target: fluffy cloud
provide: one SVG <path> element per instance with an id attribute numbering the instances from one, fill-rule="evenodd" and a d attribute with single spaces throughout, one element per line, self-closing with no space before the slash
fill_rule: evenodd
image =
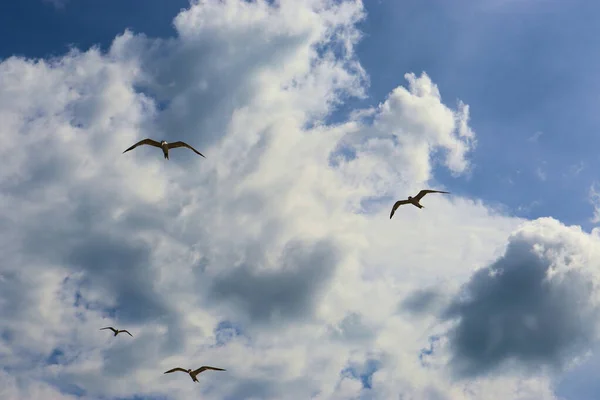
<path id="1" fill-rule="evenodd" d="M 464 290 L 449 306 L 444 314 L 444 318 L 459 319 L 449 336 L 454 355 L 453 362 L 458 373 L 469 376 L 483 374 L 506 363 L 515 364 L 537 369 L 545 367 L 562 368 L 572 361 L 574 354 L 586 352 L 597 339 L 597 328 L 599 317 L 598 291 L 600 259 L 600 237 L 586 235 L 578 228 L 564 226 L 554 219 L 549 218 L 538 220 L 524 226 L 511 236 L 505 254 L 487 268 L 477 271 L 466 285 Z"/>
<path id="2" fill-rule="evenodd" d="M 391 221 L 387 218 L 393 199 L 435 183 L 432 166 L 440 164 L 457 176 L 468 174 L 476 134 L 468 127 L 469 107 L 461 103 L 455 108 L 444 104 L 437 88 L 427 75 L 406 74 L 408 86 L 395 88 L 379 107 L 354 112 L 345 122 L 328 126 L 324 121 L 349 96 L 364 96 L 368 78 L 352 51 L 360 36 L 355 24 L 365 17 L 361 1 L 291 0 L 276 3 L 210 0 L 192 4 L 173 20 L 179 35 L 164 41 L 125 31 L 105 54 L 96 49 L 74 51 L 53 60 L 6 59 L 0 65 L 0 140 L 20 146 L 1 146 L 0 246 L 3 254 L 0 276 L 2 391 L 3 398 L 110 398 L 140 395 L 185 399 L 200 394 L 207 399 L 355 398 L 500 399 L 553 398 L 547 377 L 531 376 L 526 379 L 490 375 L 475 381 L 456 381 L 445 372 L 456 361 L 491 367 L 522 349 L 535 335 L 502 338 L 494 360 L 481 360 L 481 349 L 462 345 L 474 332 L 471 324 L 480 324 L 487 342 L 491 333 L 474 302 L 455 300 L 442 321 L 437 313 L 463 282 L 484 307 L 502 317 L 511 311 L 497 303 L 511 279 L 519 279 L 518 263 L 506 261 L 506 274 L 490 282 L 478 268 L 501 256 L 507 238 L 523 221 L 501 215 L 478 201 L 457 197 L 427 197 L 427 209 L 402 208 Z M 578 317 L 595 310 L 592 301 L 576 290 L 583 280 L 565 273 L 538 302 L 524 303 L 530 313 L 556 312 L 581 345 L 593 340 Z M 595 237 L 540 221 L 555 247 L 566 247 L 572 257 L 583 254 Z M 122 150 L 143 137 L 187 141 L 206 155 L 206 160 L 179 148 L 167 162 L 156 148 L 142 147 L 123 155 Z M 504 260 L 532 256 L 515 242 L 533 243 L 535 236 L 528 224 L 511 237 Z M 185 374 L 162 375 L 175 365 L 190 368 L 206 364 L 227 368 L 227 372 L 206 372 L 195 385 Z M 130 330 L 135 337 L 114 337 L 98 328 L 110 325 Z M 549 346 L 559 356 L 571 341 L 561 336 Z M 545 264 L 523 268 L 535 285 Z M 552 296 L 580 294 L 559 307 Z M 565 307 L 582 300 L 581 313 L 569 315 Z M 495 298 L 480 287 L 491 284 L 499 295 Z M 526 352 L 519 359 L 533 361 Z"/>

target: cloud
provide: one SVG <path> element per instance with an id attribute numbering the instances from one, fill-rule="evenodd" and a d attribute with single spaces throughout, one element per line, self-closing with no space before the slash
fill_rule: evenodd
<path id="1" fill-rule="evenodd" d="M 600 194 L 596 189 L 596 188 L 595 184 L 590 187 L 589 194 L 589 198 L 590 202 L 594 208 L 593 215 L 590 221 L 595 224 L 599 223 L 600 221 Z"/>
<path id="2" fill-rule="evenodd" d="M 597 340 L 598 302 L 598 278 L 597 267 L 600 263 L 600 253 L 596 249 L 599 243 L 598 237 L 585 234 L 578 228 L 565 226 L 550 217 L 528 223 L 511 236 L 504 255 L 488 267 L 477 271 L 445 311 L 444 318 L 458 320 L 457 324 L 449 331 L 449 339 L 453 354 L 452 364 L 458 374 L 467 377 L 490 373 L 496 368 L 517 363 L 524 367 L 537 369 L 547 367 L 562 368 L 568 365 L 577 354 L 584 352 Z"/>
<path id="3" fill-rule="evenodd" d="M 419 289 L 407 296 L 400 305 L 400 310 L 405 310 L 414 314 L 419 314 L 430 313 L 438 308 L 443 303 L 443 295 L 434 288 L 428 289 Z"/>
<path id="4" fill-rule="evenodd" d="M 445 286 L 450 292 L 471 276 L 474 267 L 490 263 L 522 220 L 508 217 L 476 200 L 456 196 L 429 198 L 427 210 L 403 209 L 392 222 L 387 217 L 392 201 L 426 185 L 441 186 L 432 173 L 437 164 L 459 177 L 469 174 L 477 134 L 469 127 L 469 107 L 464 103 L 448 106 L 427 74 L 406 74 L 407 87 L 394 88 L 378 107 L 356 111 L 340 123 L 327 124 L 328 117 L 350 97 L 365 96 L 369 79 L 353 52 L 361 35 L 356 24 L 365 17 L 361 1 L 293 0 L 276 3 L 209 0 L 192 4 L 173 19 L 178 36 L 161 40 L 127 31 L 115 38 L 109 50 L 72 51 L 55 59 L 35 60 L 11 57 L 0 64 L 0 140 L 20 147 L 0 147 L 0 238 L 3 262 L 0 268 L 0 353 L 7 398 L 130 398 L 136 396 L 182 399 L 200 395 L 205 399 L 250 398 L 437 398 L 460 399 L 551 398 L 550 383 L 545 377 L 495 378 L 473 382 L 455 381 L 441 370 L 445 341 L 436 341 L 426 367 L 419 358 L 431 337 L 440 334 L 435 314 L 398 313 L 399 304 L 417 289 Z M 143 137 L 187 141 L 206 155 L 206 160 L 179 148 L 167 162 L 154 148 L 143 147 L 123 155 L 121 151 Z M 174 366 L 192 368 L 204 363 L 227 368 L 227 373 L 203 374 L 197 386 L 184 375 L 162 375 Z M 98 328 L 111 325 L 132 331 L 134 337 L 114 337 Z M 452 317 L 472 316 L 468 303 L 456 303 Z M 462 356 L 460 322 L 451 342 Z M 569 332 L 581 334 L 574 322 Z"/>
<path id="5" fill-rule="evenodd" d="M 314 305 L 318 300 L 319 294 L 328 283 L 337 265 L 339 257 L 337 249 L 330 243 L 319 242 L 311 246 L 302 243 L 288 242 L 276 269 L 254 269 L 249 266 L 241 266 L 228 272 L 225 276 L 215 277 L 210 295 L 223 302 L 231 302 L 240 309 L 240 314 L 246 316 L 246 324 L 265 322 L 272 322 L 276 319 L 285 321 L 304 316 L 314 310 Z"/>

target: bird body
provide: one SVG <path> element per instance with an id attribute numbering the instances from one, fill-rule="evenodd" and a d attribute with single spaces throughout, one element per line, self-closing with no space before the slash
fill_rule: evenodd
<path id="1" fill-rule="evenodd" d="M 420 203 L 420 201 L 426 194 L 431 193 L 440 193 L 449 194 L 450 192 L 431 190 L 425 189 L 427 190 L 422 190 L 414 197 L 410 196 L 405 200 L 400 200 L 395 203 L 392 208 L 390 216 L 390 220 L 392 218 L 397 208 L 402 205 L 407 204 L 411 204 L 420 209 L 425 208 Z"/>
<path id="2" fill-rule="evenodd" d="M 194 382 L 199 382 L 197 379 L 197 375 L 201 373 L 206 370 L 227 371 L 224 369 L 207 366 L 203 366 L 193 371 L 190 369 L 186 369 L 178 367 L 164 372 L 164 374 L 170 373 L 178 371 L 188 373 Z"/>
<path id="3" fill-rule="evenodd" d="M 194 148 L 188 144 L 184 142 L 180 141 L 169 143 L 167 141 L 163 140 L 160 142 L 147 138 L 138 142 L 127 149 L 123 153 L 127 152 L 141 145 L 150 145 L 156 147 L 161 148 L 165 159 L 169 159 L 169 149 L 181 147 L 185 147 L 192 150 L 197 154 L 205 158 L 207 158 L 199 152 Z"/>
<path id="4" fill-rule="evenodd" d="M 165 159 L 169 159 L 169 155 L 168 152 L 169 150 L 168 143 L 164 140 L 160 142 L 161 148 L 163 152 L 164 157 Z"/>
<path id="5" fill-rule="evenodd" d="M 108 329 L 112 330 L 114 332 L 114 336 L 116 336 L 120 333 L 126 333 L 133 337 L 133 335 L 129 332 L 126 330 L 118 330 L 112 327 L 107 327 L 99 329 L 102 330 Z"/>

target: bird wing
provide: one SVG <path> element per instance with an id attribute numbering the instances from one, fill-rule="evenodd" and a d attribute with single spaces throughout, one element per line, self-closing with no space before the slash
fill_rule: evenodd
<path id="1" fill-rule="evenodd" d="M 163 373 L 165 374 L 174 372 L 179 371 L 187 373 L 189 372 L 185 369 L 177 367 L 178 368 L 174 368 Z"/>
<path id="2" fill-rule="evenodd" d="M 197 369 L 198 370 L 193 371 L 193 374 L 198 374 L 206 370 L 227 371 L 224 369 L 213 367 L 207 366 L 203 366 Z"/>
<path id="3" fill-rule="evenodd" d="M 449 194 L 450 192 L 441 191 L 433 190 L 421 190 L 414 198 L 417 202 L 421 200 L 426 194 L 431 193 L 442 193 Z"/>
<path id="4" fill-rule="evenodd" d="M 169 149 L 181 147 L 185 147 L 192 150 L 193 151 L 197 154 L 205 158 L 207 158 L 206 157 L 190 145 L 182 141 L 176 141 L 178 142 L 169 143 L 168 146 Z"/>
<path id="5" fill-rule="evenodd" d="M 122 153 L 124 153 L 129 151 L 141 145 L 150 145 L 156 147 L 161 148 L 161 147 L 160 143 L 154 140 L 147 138 L 138 142 L 127 149 Z"/>
<path id="6" fill-rule="evenodd" d="M 102 330 L 108 329 L 112 330 L 113 332 L 117 332 L 117 330 L 115 328 L 111 327 L 107 327 L 99 329 Z"/>
<path id="7" fill-rule="evenodd" d="M 390 219 L 392 218 L 396 210 L 400 205 L 408 204 L 411 202 L 407 200 L 398 200 L 393 206 L 390 215 Z"/>
<path id="8" fill-rule="evenodd" d="M 118 332 L 126 333 L 130 335 L 132 338 L 133 336 L 129 331 L 125 330 L 121 330 Z"/>

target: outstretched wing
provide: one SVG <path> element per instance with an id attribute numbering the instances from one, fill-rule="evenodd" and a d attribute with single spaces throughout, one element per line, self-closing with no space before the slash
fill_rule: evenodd
<path id="1" fill-rule="evenodd" d="M 398 207 L 405 204 L 409 204 L 410 202 L 407 200 L 399 200 L 401 201 L 397 201 L 393 206 L 390 215 L 390 219 L 392 218 L 394 214 Z"/>
<path id="2" fill-rule="evenodd" d="M 156 147 L 161 148 L 161 147 L 160 143 L 154 140 L 147 138 L 140 141 L 124 151 L 123 153 L 127 152 L 141 145 L 150 145 Z"/>
<path id="3" fill-rule="evenodd" d="M 183 372 L 188 373 L 188 371 L 182 368 L 176 367 L 178 368 L 174 368 L 163 373 L 165 374 L 174 372 L 179 371 Z"/>
<path id="4" fill-rule="evenodd" d="M 181 141 L 176 141 L 178 142 L 169 143 L 168 146 L 169 149 L 183 147 L 185 147 L 192 150 L 193 151 L 197 154 L 205 158 L 207 158 L 206 157 L 194 148 L 186 143 Z"/>
<path id="5" fill-rule="evenodd" d="M 213 367 L 207 366 L 203 366 L 197 369 L 198 370 L 193 371 L 193 374 L 198 374 L 206 370 L 227 371 L 224 369 Z"/>
<path id="6" fill-rule="evenodd" d="M 110 329 L 111 331 L 116 332 L 118 331 L 114 328 L 112 327 L 106 327 L 104 328 L 99 329 L 101 330 Z"/>
<path id="7" fill-rule="evenodd" d="M 441 191 L 433 190 L 421 190 L 414 198 L 417 202 L 421 200 L 426 194 L 431 193 L 442 193 L 449 194 L 450 192 Z"/>
<path id="8" fill-rule="evenodd" d="M 130 335 L 132 338 L 133 336 L 129 331 L 125 330 L 121 330 L 118 332 L 122 333 L 126 333 Z"/>

